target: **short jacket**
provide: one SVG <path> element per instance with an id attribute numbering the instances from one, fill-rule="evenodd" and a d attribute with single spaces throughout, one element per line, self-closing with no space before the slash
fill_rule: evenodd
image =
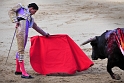
<path id="1" fill-rule="evenodd" d="M 33 25 L 34 20 L 31 16 L 28 8 L 25 7 L 20 4 L 15 5 L 17 6 L 12 7 L 9 11 L 9 13 L 8 13 L 10 18 L 13 24 L 14 23 L 18 22 L 18 19 L 16 18 L 20 17 L 24 19 L 29 21 L 30 27 Z"/>

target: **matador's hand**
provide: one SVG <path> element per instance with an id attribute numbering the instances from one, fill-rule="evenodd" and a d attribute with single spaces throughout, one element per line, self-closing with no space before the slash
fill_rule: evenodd
<path id="1" fill-rule="evenodd" d="M 47 32 L 46 37 L 49 37 L 51 35 L 48 33 Z"/>
<path id="2" fill-rule="evenodd" d="M 15 28 L 18 28 L 20 24 L 19 22 L 16 22 L 16 24 Z"/>

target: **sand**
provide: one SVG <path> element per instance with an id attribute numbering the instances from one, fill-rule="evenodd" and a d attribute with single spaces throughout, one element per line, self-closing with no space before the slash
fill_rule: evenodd
<path id="1" fill-rule="evenodd" d="M 113 80 L 110 76 L 106 71 L 107 59 L 101 60 L 101 59 L 94 61 L 94 65 L 87 70 L 86 71 L 78 72 L 75 75 L 71 76 L 47 76 L 41 75 L 34 71 L 31 66 L 30 63 L 29 57 L 30 41 L 30 37 L 37 35 L 41 35 L 32 29 L 30 29 L 29 34 L 28 42 L 25 50 L 26 54 L 25 59 L 25 66 L 28 73 L 35 77 L 34 79 L 23 79 L 19 76 L 18 75 L 14 75 L 15 69 L 15 54 L 17 50 L 16 38 L 15 40 L 14 38 L 13 44 L 6 64 L 6 61 L 10 47 L 12 40 L 15 28 L 14 29 L 15 24 L 11 23 L 11 22 L 8 15 L 8 10 L 15 5 L 15 4 L 20 3 L 24 4 L 25 6 L 31 2 L 34 2 L 38 4 L 40 9 L 39 10 L 33 17 L 34 17 L 35 21 L 38 25 L 40 27 L 45 31 L 51 34 L 68 34 L 80 47 L 87 55 L 91 60 L 91 57 L 92 49 L 90 45 L 91 44 L 83 45 L 85 46 L 80 46 L 81 43 L 90 38 L 101 34 L 107 30 L 118 28 L 118 27 L 123 28 L 124 24 L 124 1 L 122 0 L 33 0 L 5 0 L 1 0 L 0 7 L 0 12 L 1 10 L 0 17 L 0 47 L 0 83 L 124 83 L 124 72 L 118 68 L 117 67 L 113 68 L 113 72 L 120 74 L 121 78 L 121 80 Z"/>

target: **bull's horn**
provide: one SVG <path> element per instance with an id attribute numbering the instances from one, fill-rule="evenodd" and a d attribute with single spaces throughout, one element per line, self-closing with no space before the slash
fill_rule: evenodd
<path id="1" fill-rule="evenodd" d="M 92 38 L 91 38 L 81 44 L 82 45 L 84 45 L 94 40 L 96 40 L 96 37 Z"/>

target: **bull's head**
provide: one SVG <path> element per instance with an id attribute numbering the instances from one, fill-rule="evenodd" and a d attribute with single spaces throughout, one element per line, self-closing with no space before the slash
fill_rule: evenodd
<path id="1" fill-rule="evenodd" d="M 101 57 L 99 57 L 99 53 L 98 49 L 99 51 L 98 46 L 98 36 L 96 36 L 96 37 L 88 39 L 88 40 L 81 44 L 82 45 L 86 45 L 84 44 L 90 43 L 92 47 L 92 55 L 91 56 L 92 60 L 96 60 Z"/>

